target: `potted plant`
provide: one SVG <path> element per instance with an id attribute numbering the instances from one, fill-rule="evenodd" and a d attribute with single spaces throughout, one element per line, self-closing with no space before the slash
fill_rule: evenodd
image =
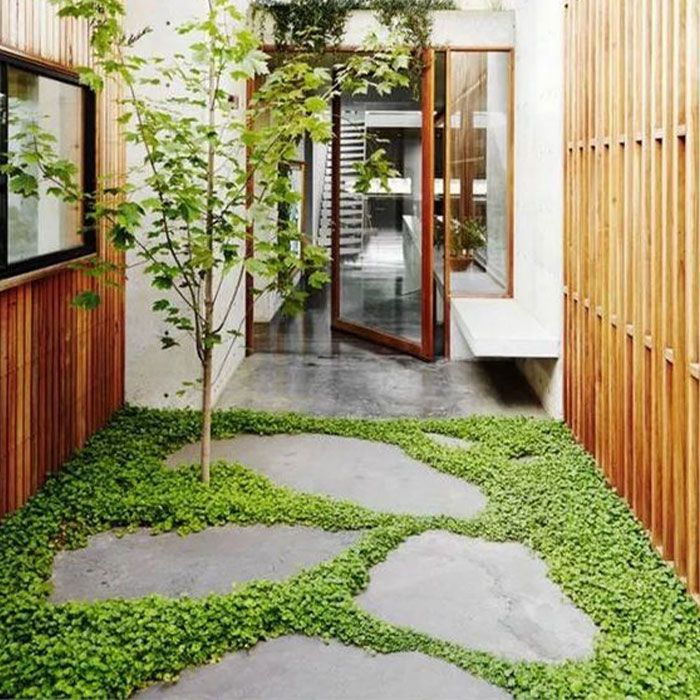
<path id="1" fill-rule="evenodd" d="M 471 218 L 463 220 L 452 219 L 450 230 L 450 253 L 451 269 L 455 271 L 462 271 L 468 269 L 473 263 L 476 251 L 484 247 L 487 241 L 487 235 L 486 228 L 483 222 L 475 218 Z"/>

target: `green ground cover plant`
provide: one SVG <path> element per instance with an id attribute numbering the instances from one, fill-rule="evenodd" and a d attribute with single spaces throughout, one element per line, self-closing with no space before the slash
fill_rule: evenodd
<path id="1" fill-rule="evenodd" d="M 354 504 L 285 489 L 239 464 L 216 463 L 209 487 L 200 483 L 196 465 L 172 471 L 163 466 L 166 455 L 200 436 L 200 415 L 195 412 L 126 408 L 23 508 L 0 524 L 0 697 L 124 697 L 153 681 L 174 678 L 187 666 L 211 662 L 227 652 L 248 648 L 260 641 L 291 633 L 321 636 L 381 652 L 414 650 L 442 658 L 523 698 L 700 698 L 700 614 L 678 579 L 654 551 L 644 531 L 621 500 L 607 486 L 591 458 L 573 442 L 567 429 L 556 421 L 512 418 L 378 421 L 271 414 L 247 411 L 215 412 L 212 434 L 219 439 L 243 432 L 262 434 L 308 432 L 344 435 L 395 444 L 429 466 L 479 485 L 489 500 L 486 509 L 472 520 L 377 513 Z M 549 564 L 549 575 L 600 627 L 594 654 L 589 660 L 555 665 L 506 661 L 379 621 L 354 605 L 353 598 L 368 584 L 369 570 L 411 535 L 438 528 L 495 541 L 515 540 L 527 544 Z M 152 527 L 156 531 L 178 530 L 184 533 L 230 522 L 303 524 L 329 529 L 364 529 L 363 539 L 340 555 L 283 582 L 258 581 L 237 586 L 227 595 L 175 600 L 151 596 L 139 600 L 49 604 L 51 562 L 57 549 L 84 546 L 89 535 L 112 528 Z M 475 444 L 469 451 L 438 446 L 425 432 L 437 432 L 469 440 Z"/>

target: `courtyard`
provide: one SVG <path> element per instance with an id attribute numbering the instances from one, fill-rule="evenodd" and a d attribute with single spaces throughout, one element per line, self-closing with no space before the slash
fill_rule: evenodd
<path id="1" fill-rule="evenodd" d="M 216 700 L 694 700 L 700 687 L 700 1 L 681 0 L 0 0 L 0 698 Z"/>

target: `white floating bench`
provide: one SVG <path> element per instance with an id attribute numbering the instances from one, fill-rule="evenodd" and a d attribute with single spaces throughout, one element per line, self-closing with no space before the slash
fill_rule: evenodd
<path id="1" fill-rule="evenodd" d="M 453 324 L 460 332 L 471 354 L 477 358 L 556 358 L 560 356 L 561 345 L 560 338 L 548 331 L 536 318 L 513 299 L 458 298 L 452 300 L 451 307 Z"/>

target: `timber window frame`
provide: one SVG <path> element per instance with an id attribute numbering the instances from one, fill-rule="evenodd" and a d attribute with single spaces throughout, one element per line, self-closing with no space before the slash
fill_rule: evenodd
<path id="1" fill-rule="evenodd" d="M 82 209 L 80 221 L 82 244 L 36 255 L 15 261 L 9 261 L 9 185 L 7 176 L 0 175 L 0 281 L 7 280 L 90 256 L 97 252 L 97 238 L 94 223 L 90 215 L 89 202 L 94 201 L 97 177 L 96 148 L 96 97 L 93 91 L 81 83 L 77 73 L 66 68 L 4 51 L 0 47 L 0 164 L 6 163 L 11 146 L 9 142 L 9 69 L 15 69 L 45 79 L 71 86 L 80 90 L 81 99 L 82 123 L 80 131 L 80 145 L 81 186 L 86 195 Z"/>

